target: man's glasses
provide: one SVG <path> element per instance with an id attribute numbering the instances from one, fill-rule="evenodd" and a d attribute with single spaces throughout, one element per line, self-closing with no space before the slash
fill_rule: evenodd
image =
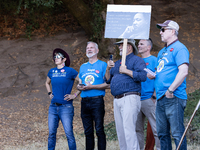
<path id="1" fill-rule="evenodd" d="M 54 58 L 55 59 L 65 58 L 64 57 L 61 53 L 59 53 L 55 55 Z"/>
<path id="2" fill-rule="evenodd" d="M 169 28 L 161 28 L 160 31 L 165 32 L 165 30 L 172 30 Z"/>

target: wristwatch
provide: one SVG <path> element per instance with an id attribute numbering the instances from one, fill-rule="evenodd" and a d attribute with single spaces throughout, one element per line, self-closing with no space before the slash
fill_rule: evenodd
<path id="1" fill-rule="evenodd" d="M 48 96 L 49 95 L 53 92 L 48 92 Z"/>
<path id="2" fill-rule="evenodd" d="M 168 92 L 171 94 L 173 94 L 173 91 L 169 90 L 169 89 L 168 87 Z"/>

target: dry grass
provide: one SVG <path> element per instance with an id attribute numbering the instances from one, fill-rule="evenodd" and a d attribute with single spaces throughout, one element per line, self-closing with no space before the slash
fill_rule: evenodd
<path id="1" fill-rule="evenodd" d="M 45 142 L 36 142 L 29 145 L 21 146 L 5 146 L 4 145 L 3 150 L 47 150 L 47 141 Z M 68 146 L 67 141 L 65 138 L 61 138 L 57 140 L 56 149 L 57 150 L 66 150 L 66 149 L 68 150 Z M 77 135 L 75 135 L 77 147 L 77 150 L 85 150 L 85 138 L 81 136 Z M 107 150 L 119 150 L 118 141 L 108 141 L 107 144 Z M 97 148 L 94 149 L 97 150 Z"/>
<path id="2" fill-rule="evenodd" d="M 36 142 L 29 145 L 21 146 L 5 146 L 4 145 L 3 150 L 47 150 L 47 142 Z M 61 138 L 57 140 L 56 150 L 68 150 L 68 146 L 67 142 L 65 138 Z M 79 135 L 75 135 L 76 139 L 77 146 L 77 150 L 85 150 L 85 138 Z M 119 147 L 118 141 L 107 141 L 107 150 L 120 150 Z M 200 146 L 198 145 L 189 145 L 189 143 L 187 149 L 190 150 L 200 150 Z M 173 143 L 172 147 L 174 147 L 171 149 L 175 150 L 175 144 Z M 95 147 L 95 150 L 97 150 L 97 147 Z"/>

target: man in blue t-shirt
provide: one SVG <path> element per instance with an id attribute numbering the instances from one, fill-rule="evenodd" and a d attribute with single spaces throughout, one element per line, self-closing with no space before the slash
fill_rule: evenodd
<path id="1" fill-rule="evenodd" d="M 159 150 L 160 150 L 160 142 L 157 135 L 156 128 L 156 122 L 155 111 L 156 107 L 155 103 L 156 99 L 154 92 L 155 88 L 154 87 L 154 80 L 150 80 L 148 77 L 147 80 L 145 82 L 141 82 L 141 107 L 140 111 L 138 115 L 136 127 L 136 131 L 138 139 L 140 146 L 140 150 L 143 150 L 144 148 L 144 126 L 145 118 L 146 116 L 151 126 L 152 132 L 153 130 L 153 135 L 155 139 L 153 144 L 149 144 L 154 146 L 155 142 L 156 144 L 156 149 Z M 153 46 L 152 40 L 150 38 L 148 39 L 143 39 L 139 41 L 138 46 L 138 50 L 146 64 L 146 68 L 150 69 L 151 71 L 155 72 L 157 58 L 156 57 L 151 55 L 150 52 Z M 145 147 L 145 149 L 152 150 L 150 147 Z M 145 141 L 153 141 L 152 139 L 148 139 Z"/>
<path id="2" fill-rule="evenodd" d="M 155 78 L 155 87 L 157 100 L 156 115 L 156 121 L 158 137 L 159 137 L 161 145 L 161 149 L 165 149 L 170 150 L 172 149 L 171 142 L 170 129 L 173 137 L 177 148 L 185 129 L 184 126 L 184 110 L 186 106 L 187 99 L 186 86 L 186 76 L 188 75 L 189 57 L 189 52 L 187 48 L 178 40 L 178 35 L 179 25 L 174 21 L 170 20 L 166 20 L 163 24 L 157 24 L 157 26 L 160 30 L 161 40 L 166 43 L 165 47 L 158 52 L 157 61 L 157 67 L 156 76 L 148 75 L 149 78 Z M 187 148 L 186 138 L 185 137 L 180 148 L 182 150 L 186 150 Z"/>
<path id="3" fill-rule="evenodd" d="M 136 131 L 135 132 L 136 126 L 137 116 L 140 110 L 141 104 L 140 100 L 141 86 L 141 82 L 146 81 L 146 72 L 144 71 L 145 63 L 143 59 L 137 56 L 137 49 L 135 45 L 135 41 L 129 38 L 127 46 L 126 59 L 125 66 L 121 66 L 121 59 L 114 63 L 112 60 L 108 61 L 108 65 L 106 73 L 106 78 L 110 84 L 111 93 L 114 97 L 114 103 L 113 101 L 114 109 L 114 115 L 116 127 L 117 134 L 120 147 L 121 150 L 139 150 L 139 143 L 138 143 Z M 120 51 L 120 55 L 122 55 L 123 46 L 123 40 L 116 43 L 119 47 Z"/>
<path id="4" fill-rule="evenodd" d="M 89 61 L 81 65 L 79 72 L 79 84 L 77 87 L 81 92 L 81 99 L 82 97 L 81 106 L 81 116 L 84 129 L 84 131 L 86 138 L 86 149 L 89 150 L 93 150 L 95 146 L 94 139 L 94 126 L 95 124 L 96 134 L 98 138 L 98 150 L 105 150 L 106 148 L 106 138 L 104 130 L 104 120 L 105 110 L 104 101 L 103 97 L 105 96 L 105 89 L 110 87 L 109 86 L 108 84 L 104 83 L 104 78 L 107 66 L 107 65 L 104 61 L 98 60 L 97 55 L 99 51 L 98 46 L 95 42 L 88 42 L 87 45 L 86 50 L 86 54 L 89 59 Z"/>

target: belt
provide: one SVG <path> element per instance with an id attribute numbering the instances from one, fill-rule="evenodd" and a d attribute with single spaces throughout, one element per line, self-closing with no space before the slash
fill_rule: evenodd
<path id="1" fill-rule="evenodd" d="M 85 97 L 81 99 L 83 100 L 94 99 L 95 99 L 104 97 L 102 95 L 100 96 L 89 97 Z"/>
<path id="2" fill-rule="evenodd" d="M 140 93 L 138 92 L 129 92 L 122 94 L 121 94 L 114 97 L 118 99 L 128 95 L 136 95 L 140 96 Z"/>
<path id="3" fill-rule="evenodd" d="M 166 96 L 165 94 L 158 99 L 159 100 L 160 100 Z"/>
<path id="4" fill-rule="evenodd" d="M 64 104 L 56 103 L 52 103 L 56 106 L 60 106 Z"/>

